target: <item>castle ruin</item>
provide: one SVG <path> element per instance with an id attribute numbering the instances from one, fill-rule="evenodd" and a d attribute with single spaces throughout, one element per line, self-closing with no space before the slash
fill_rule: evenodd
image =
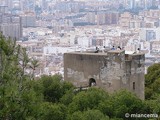
<path id="1" fill-rule="evenodd" d="M 70 81 L 72 83 L 77 87 L 83 87 L 87 86 L 89 87 L 93 86 L 97 86 L 109 92 L 110 93 L 112 93 L 121 89 L 126 89 L 136 94 L 139 98 L 144 99 L 144 77 L 145 67 L 144 69 L 145 56 L 143 53 L 125 54 L 125 51 L 121 50 L 109 50 L 111 51 L 104 52 L 100 52 L 96 53 L 91 51 L 81 52 L 77 52 L 65 53 L 64 56 L 64 80 Z"/>

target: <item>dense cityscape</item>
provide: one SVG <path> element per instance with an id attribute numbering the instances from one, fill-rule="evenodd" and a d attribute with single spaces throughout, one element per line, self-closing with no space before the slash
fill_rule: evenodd
<path id="1" fill-rule="evenodd" d="M 151 120 L 160 118 L 160 58 L 160 0 L 0 0 L 0 91 L 0 120 L 136 120 Z"/>
<path id="2" fill-rule="evenodd" d="M 63 53 L 67 52 L 76 51 L 80 51 L 93 50 L 98 46 L 101 50 L 105 46 L 106 48 L 110 48 L 113 46 L 117 47 L 119 46 L 125 50 L 133 52 L 137 50 L 138 48 L 146 54 L 146 68 L 156 62 L 159 62 L 159 53 L 160 37 L 158 33 L 160 30 L 160 9 L 159 11 L 160 4 L 160 0 L 118 0 L 120 1 L 112 0 L 90 0 L 86 1 L 70 0 L 64 0 L 59 1 L 53 0 L 34 0 L 36 1 L 28 0 L 1 0 L 0 13 L 0 29 L 5 36 L 10 37 L 17 40 L 17 44 L 27 48 L 29 56 L 38 59 L 41 64 L 37 69 L 36 74 L 37 77 L 43 74 L 49 75 L 53 75 L 57 73 L 63 74 Z"/>

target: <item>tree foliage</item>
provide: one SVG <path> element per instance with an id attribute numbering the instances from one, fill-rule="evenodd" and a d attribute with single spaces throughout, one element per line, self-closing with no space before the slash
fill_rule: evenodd
<path id="1" fill-rule="evenodd" d="M 52 76 L 42 76 L 42 77 L 39 82 L 41 82 L 43 89 L 42 87 L 44 98 L 46 101 L 56 103 L 54 102 L 59 102 L 63 95 L 67 93 L 67 91 L 71 90 L 73 89 L 73 85 L 71 83 L 65 82 L 61 80 L 63 78 L 59 75 L 56 75 Z"/>
<path id="2" fill-rule="evenodd" d="M 0 119 L 4 120 L 9 119 L 26 119 L 31 116 L 32 116 L 35 110 L 36 108 L 37 110 L 37 105 L 40 101 L 39 99 L 38 101 L 38 96 L 36 96 L 36 92 L 34 91 L 33 90 L 32 85 L 30 82 L 29 76 L 24 75 L 23 66 L 19 63 L 24 63 L 26 62 L 21 60 L 26 56 L 21 56 L 21 54 L 22 49 L 20 46 L 16 46 L 16 42 L 9 39 L 7 39 L 2 35 L 0 35 L 0 107 Z"/>
<path id="3" fill-rule="evenodd" d="M 160 89 L 160 76 L 159 72 L 160 64 L 156 64 L 148 68 L 148 74 L 145 76 L 146 80 L 146 88 L 145 90 L 147 98 L 152 100 L 143 101 L 138 98 L 133 94 L 125 90 L 119 91 L 113 94 L 109 94 L 105 91 L 101 89 L 93 87 L 83 91 L 74 92 L 74 86 L 70 83 L 63 80 L 61 75 L 47 76 L 41 76 L 41 78 L 34 80 L 34 72 L 36 68 L 39 64 L 37 60 L 33 60 L 28 57 L 25 49 L 16 44 L 16 42 L 6 38 L 0 34 L 0 120 L 120 120 L 125 119 L 125 113 L 148 113 L 156 113 L 160 114 Z M 33 70 L 32 75 L 25 73 L 26 69 L 30 69 Z"/>
<path id="4" fill-rule="evenodd" d="M 62 104 L 52 104 L 48 102 L 44 102 L 43 104 L 42 102 L 40 109 L 39 108 L 40 117 L 37 119 L 42 120 L 65 120 L 66 118 L 66 107 Z"/>
<path id="5" fill-rule="evenodd" d="M 75 112 L 68 117 L 68 120 L 109 120 L 109 117 L 104 115 L 101 111 L 97 110 L 88 110 L 84 112 L 79 111 Z"/>
<path id="6" fill-rule="evenodd" d="M 92 88 L 90 89 L 86 90 L 88 91 L 83 91 L 74 96 L 72 103 L 69 106 L 69 112 L 73 113 L 75 111 L 79 111 L 77 110 L 84 111 L 88 109 L 96 109 L 101 101 L 106 101 L 104 100 L 108 99 L 109 95 L 107 93 L 100 89 Z"/>
<path id="7" fill-rule="evenodd" d="M 146 99 L 151 99 L 155 98 L 159 93 L 160 95 L 160 63 L 157 63 L 153 65 L 148 68 L 147 73 L 145 76 L 145 95 Z"/>

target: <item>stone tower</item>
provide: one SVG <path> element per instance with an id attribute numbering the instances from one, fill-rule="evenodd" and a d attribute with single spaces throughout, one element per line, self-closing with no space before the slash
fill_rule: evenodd
<path id="1" fill-rule="evenodd" d="M 104 53 L 100 52 L 97 53 L 93 52 L 79 52 L 65 53 L 64 56 L 64 80 L 66 80 L 71 82 L 77 87 L 89 87 L 93 85 L 95 85 L 101 88 L 102 88 L 110 93 L 117 91 L 121 89 L 126 89 L 136 94 L 139 98 L 144 99 L 144 71 L 145 73 L 144 66 L 145 56 L 143 53 L 125 54 L 125 51 L 119 50 L 111 50 Z"/>

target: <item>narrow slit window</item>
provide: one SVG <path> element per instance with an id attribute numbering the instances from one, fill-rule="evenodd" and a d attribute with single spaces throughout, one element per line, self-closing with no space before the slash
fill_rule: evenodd
<path id="1" fill-rule="evenodd" d="M 135 82 L 133 82 L 133 90 L 135 90 Z"/>

